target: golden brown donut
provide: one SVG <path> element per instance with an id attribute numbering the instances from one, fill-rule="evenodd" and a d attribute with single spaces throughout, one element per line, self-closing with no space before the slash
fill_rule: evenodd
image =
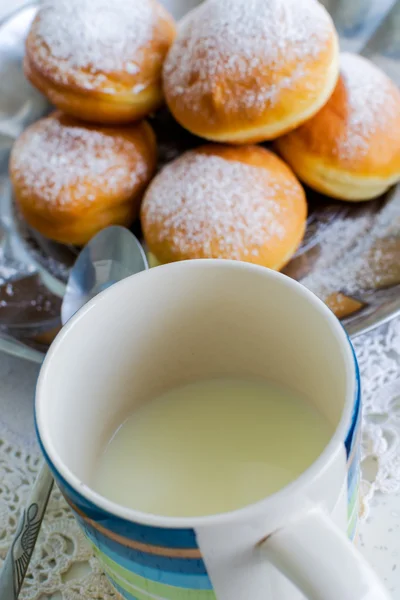
<path id="1" fill-rule="evenodd" d="M 95 234 L 106 226 L 114 224 L 129 226 L 137 216 L 143 192 L 155 169 L 156 163 L 156 150 L 155 137 L 149 124 L 145 122 L 138 123 L 124 129 L 87 125 L 61 113 L 57 112 L 30 125 L 13 145 L 10 162 L 10 173 L 17 205 L 29 225 L 48 238 L 61 243 L 83 245 Z"/>
<path id="2" fill-rule="evenodd" d="M 276 141 L 276 148 L 303 181 L 320 192 L 342 199 L 351 201 L 368 200 L 381 194 L 400 179 L 400 91 L 388 77 L 366 58 L 344 52 L 341 56 L 341 74 L 334 93 L 328 102 L 317 115 L 299 128 Z"/>
<path id="3" fill-rule="evenodd" d="M 271 152 L 258 146 L 238 146 L 206 145 L 186 153 L 166 166 L 153 180 L 146 192 L 141 209 L 141 223 L 147 247 L 159 263 L 198 258 L 218 258 L 242 260 L 279 270 L 288 262 L 301 242 L 305 230 L 307 207 L 303 188 L 287 165 Z"/>
<path id="4" fill-rule="evenodd" d="M 91 122 L 118 124 L 140 119 L 162 104 L 161 70 L 165 56 L 175 36 L 175 26 L 172 18 L 156 0 L 53 0 L 46 0 L 40 8 L 30 30 L 27 40 L 24 67 L 25 73 L 34 86 L 44 93 L 54 105 L 67 113 Z"/>
<path id="5" fill-rule="evenodd" d="M 163 69 L 164 90 L 168 106 L 178 122 L 193 133 L 210 140 L 239 144 L 273 139 L 297 126 L 315 114 L 326 102 L 334 89 L 338 75 L 338 40 L 332 21 L 325 9 L 317 0 L 207 0 L 180 21 L 177 37 L 168 54 Z"/>

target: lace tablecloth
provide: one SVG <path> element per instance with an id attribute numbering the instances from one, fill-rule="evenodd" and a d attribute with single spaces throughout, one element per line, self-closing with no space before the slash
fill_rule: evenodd
<path id="1" fill-rule="evenodd" d="M 399 520 L 393 526 L 381 524 L 370 552 L 375 549 L 388 553 L 388 545 L 376 538 L 396 532 L 400 527 L 400 502 L 397 498 L 400 488 L 400 319 L 356 340 L 355 345 L 362 376 L 364 411 L 364 425 L 362 458 L 363 476 L 362 489 L 364 502 L 362 519 L 366 520 L 373 499 L 395 498 L 399 513 L 391 509 L 393 520 Z M 2 355 L 0 361 L 1 394 L 0 399 L 0 563 L 4 558 L 16 526 L 20 508 L 24 505 L 30 487 L 38 471 L 41 459 L 34 435 L 32 417 L 33 396 L 37 367 Z M 117 597 L 107 582 L 59 492 L 54 490 L 21 598 L 28 600 L 110 600 Z M 361 526 L 361 546 L 365 545 L 369 526 Z M 397 549 L 390 554 L 390 570 L 395 571 Z M 396 595 L 400 599 L 400 586 Z"/>

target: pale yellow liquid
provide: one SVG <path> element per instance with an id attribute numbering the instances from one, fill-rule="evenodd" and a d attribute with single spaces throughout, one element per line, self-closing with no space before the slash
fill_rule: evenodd
<path id="1" fill-rule="evenodd" d="M 122 505 L 142 511 L 165 516 L 201 516 L 234 510 L 259 500 L 279 490 L 300 475 L 321 453 L 332 435 L 332 428 L 320 414 L 302 398 L 288 390 L 260 380 L 226 379 L 216 379 L 197 382 L 172 390 L 140 407 L 117 430 L 99 459 L 92 487 L 104 496 Z"/>

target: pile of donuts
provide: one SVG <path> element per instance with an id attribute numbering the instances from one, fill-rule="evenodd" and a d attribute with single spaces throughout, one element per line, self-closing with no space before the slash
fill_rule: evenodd
<path id="1" fill-rule="evenodd" d="M 400 92 L 391 80 L 367 59 L 339 51 L 338 38 L 330 16 L 317 0 L 206 0 L 177 23 L 156 0 L 47 0 L 40 7 L 27 37 L 24 69 L 27 77 L 58 110 L 27 128 L 15 143 L 11 154 L 10 172 L 18 208 L 29 225 L 51 240 L 66 244 L 84 245 L 99 230 L 114 223 L 130 227 L 138 217 L 154 264 L 194 258 L 225 258 L 251 262 L 279 270 L 290 260 L 300 244 L 306 228 L 307 204 L 302 183 L 324 194 L 346 201 L 368 200 L 379 195 L 400 180 Z M 169 162 L 156 175 L 157 139 L 147 118 L 165 104 L 182 128 L 208 141 Z"/>

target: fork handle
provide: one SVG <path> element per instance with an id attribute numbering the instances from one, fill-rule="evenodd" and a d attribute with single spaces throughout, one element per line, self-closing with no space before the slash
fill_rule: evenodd
<path id="1" fill-rule="evenodd" d="M 53 485 L 54 480 L 46 464 L 43 464 L 34 485 L 26 507 L 23 511 L 20 517 L 16 533 L 9 549 L 0 574 L 0 596 L 1 600 L 17 600 L 24 578 L 30 562 L 42 521 Z"/>

